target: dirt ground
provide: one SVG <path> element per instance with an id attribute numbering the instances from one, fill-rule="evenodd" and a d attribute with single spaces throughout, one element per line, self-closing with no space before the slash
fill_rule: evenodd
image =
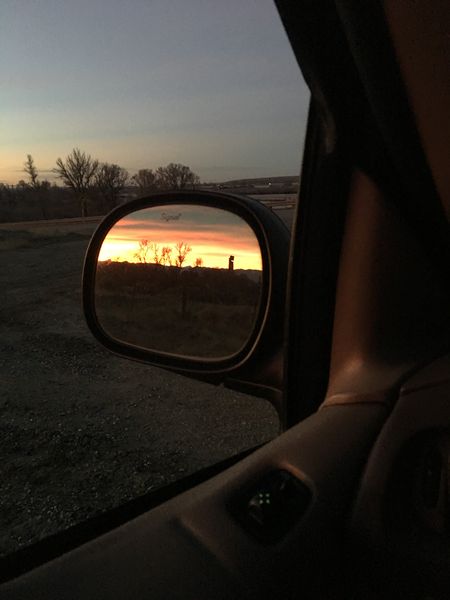
<path id="1" fill-rule="evenodd" d="M 83 257 L 94 223 L 79 226 L 29 231 L 0 229 L 0 482 L 0 554 L 5 555 L 55 532 L 275 436 L 279 426 L 275 411 L 268 402 L 171 374 L 159 369 L 115 357 L 97 343 L 86 328 L 80 306 L 80 282 Z"/>

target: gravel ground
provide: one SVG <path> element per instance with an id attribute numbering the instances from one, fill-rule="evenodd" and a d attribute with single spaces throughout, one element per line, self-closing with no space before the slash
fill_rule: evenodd
<path id="1" fill-rule="evenodd" d="M 202 383 L 113 356 L 93 339 L 84 322 L 80 306 L 81 265 L 88 240 L 87 230 L 79 227 L 77 232 L 32 233 L 0 230 L 1 265 L 0 270 L 0 466 L 0 555 L 4 555 L 87 518 L 275 436 L 279 426 L 275 411 L 266 401 Z"/>

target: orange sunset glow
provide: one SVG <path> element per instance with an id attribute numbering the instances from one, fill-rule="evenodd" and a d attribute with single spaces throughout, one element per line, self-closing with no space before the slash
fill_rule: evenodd
<path id="1" fill-rule="evenodd" d="M 202 267 L 217 268 L 228 268 L 229 257 L 234 255 L 234 269 L 244 269 L 261 270 L 262 266 L 259 244 L 252 230 L 240 217 L 220 209 L 200 206 L 173 205 L 168 207 L 155 207 L 138 211 L 118 221 L 105 238 L 99 256 L 99 261 L 140 262 L 137 256 L 140 241 L 146 240 L 149 247 L 156 245 L 159 251 L 164 247 L 172 247 L 172 259 L 175 254 L 175 244 L 185 242 L 191 249 L 186 258 L 183 266 L 194 266 L 197 259 L 202 259 Z M 145 262 L 154 263 L 153 252 L 150 248 Z"/>

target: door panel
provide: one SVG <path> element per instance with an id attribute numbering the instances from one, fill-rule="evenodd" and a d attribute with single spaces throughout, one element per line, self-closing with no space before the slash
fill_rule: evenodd
<path id="1" fill-rule="evenodd" d="M 450 585 L 450 355 L 434 361 L 408 380 L 401 389 L 398 401 L 375 444 L 368 461 L 357 497 L 351 524 L 352 546 L 350 550 L 352 556 L 360 557 L 352 575 L 359 573 L 359 584 L 369 597 L 379 597 L 379 582 L 384 580 L 384 593 L 411 598 L 447 598 Z"/>
<path id="2" fill-rule="evenodd" d="M 295 591 L 315 597 L 316 593 L 334 589 L 341 549 L 344 517 L 368 453 L 386 415 L 386 410 L 381 404 L 363 405 L 331 406 L 323 409 L 223 473 L 116 529 L 4 585 L 0 590 L 2 599 L 10 599 L 127 598 L 214 598 L 287 597 Z M 252 537 L 232 515 L 228 505 L 249 485 L 257 484 L 268 472 L 277 469 L 288 471 L 305 483 L 313 493 L 311 503 L 288 534 L 276 544 L 264 544 Z"/>

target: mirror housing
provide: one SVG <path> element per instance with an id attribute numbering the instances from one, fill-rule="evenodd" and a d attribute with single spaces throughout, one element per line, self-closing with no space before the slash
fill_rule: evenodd
<path id="1" fill-rule="evenodd" d="M 281 389 L 283 372 L 283 352 L 286 288 L 289 248 L 289 232 L 280 219 L 268 208 L 254 199 L 221 193 L 198 191 L 158 192 L 146 197 L 133 200 L 117 207 L 106 216 L 95 231 L 88 247 L 84 264 L 82 286 L 83 290 L 83 307 L 86 321 L 93 335 L 109 350 L 121 356 L 141 361 L 185 375 L 213 383 L 223 383 L 229 387 L 270 399 L 279 409 L 281 405 Z M 203 358 L 160 351 L 132 344 L 114 337 L 103 327 L 96 310 L 96 281 L 98 260 L 103 243 L 110 230 L 122 219 L 135 212 L 153 208 L 170 213 L 171 206 L 194 206 L 219 209 L 242 219 L 250 228 L 259 244 L 262 264 L 262 276 L 259 309 L 246 343 L 232 355 L 214 358 Z"/>

